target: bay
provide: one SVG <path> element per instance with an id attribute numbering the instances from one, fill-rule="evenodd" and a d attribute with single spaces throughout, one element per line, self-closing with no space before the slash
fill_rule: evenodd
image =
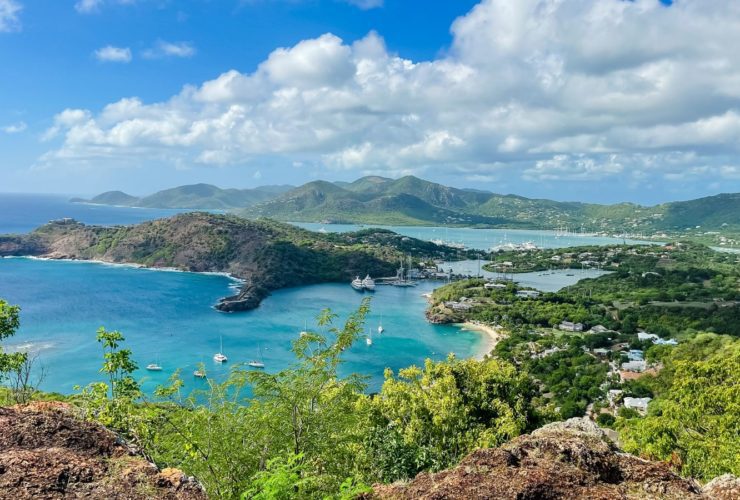
<path id="1" fill-rule="evenodd" d="M 0 258 L 0 297 L 22 306 L 20 330 L 4 348 L 11 350 L 20 349 L 39 354 L 39 362 L 49 373 L 41 388 L 70 394 L 74 386 L 100 380 L 101 350 L 95 339 L 95 330 L 101 326 L 122 331 L 141 368 L 156 360 L 163 368 L 162 372 L 138 372 L 146 390 L 151 391 L 177 369 L 182 369 L 186 391 L 205 386 L 205 382 L 192 377 L 193 370 L 203 361 L 211 378 L 222 379 L 233 365 L 262 357 L 269 372 L 287 367 L 293 358 L 289 348 L 307 322 L 309 330 L 322 309 L 329 308 L 339 316 L 338 324 L 360 305 L 362 298 L 371 295 L 355 292 L 346 284 L 324 284 L 281 290 L 266 299 L 258 309 L 246 313 L 224 314 L 212 308 L 218 298 L 227 294 L 235 283 L 223 276 L 161 271 L 84 262 L 51 261 L 23 258 Z M 422 362 L 425 358 L 442 359 L 452 352 L 462 357 L 476 356 L 486 341 L 480 334 L 448 325 L 431 325 L 423 318 L 427 300 L 421 294 L 431 292 L 436 283 L 424 283 L 414 288 L 380 286 L 373 295 L 367 330 L 373 334 L 373 345 L 368 347 L 363 340 L 346 353 L 343 373 L 360 373 L 368 376 L 369 390 L 379 390 L 386 366 L 394 370 Z M 211 356 L 219 350 L 220 336 L 230 361 L 223 365 L 214 363 Z M 382 317 L 385 333 L 376 334 Z"/>

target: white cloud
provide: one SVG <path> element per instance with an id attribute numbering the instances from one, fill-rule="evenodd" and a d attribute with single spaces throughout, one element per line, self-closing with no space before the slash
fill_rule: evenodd
<path id="1" fill-rule="evenodd" d="M 366 10 L 382 7 L 384 3 L 384 0 L 344 0 L 345 2 L 355 6 L 361 9 Z"/>
<path id="2" fill-rule="evenodd" d="M 16 123 L 4 126 L 0 128 L 1 131 L 7 134 L 15 134 L 23 132 L 27 129 L 27 124 L 22 121 Z"/>
<path id="3" fill-rule="evenodd" d="M 88 14 L 100 12 L 103 7 L 107 4 L 130 5 L 136 4 L 137 0 L 78 0 L 74 5 L 75 10 L 79 13 L 84 14 Z"/>
<path id="4" fill-rule="evenodd" d="M 73 123 L 56 122 L 53 130 L 64 138 L 59 148 L 46 155 L 44 161 L 110 159 L 138 164 L 143 157 L 165 158 L 177 165 L 195 162 L 220 165 L 264 157 L 289 165 L 295 162 L 360 172 L 416 173 L 435 171 L 459 173 L 470 179 L 517 177 L 531 182 L 617 178 L 678 180 L 682 171 L 737 180 L 737 160 L 740 150 L 740 50 L 740 3 L 721 0 L 682 0 L 667 8 L 657 0 L 484 0 L 452 25 L 453 42 L 446 54 L 430 61 L 416 62 L 391 53 L 376 32 L 350 44 L 329 33 L 272 52 L 251 74 L 231 70 L 197 86 L 188 86 L 165 102 L 145 103 L 134 97 L 120 100 Z"/>
<path id="5" fill-rule="evenodd" d="M 98 11 L 103 4 L 103 0 L 78 0 L 74 6 L 77 11 L 81 13 L 89 13 Z"/>
<path id="6" fill-rule="evenodd" d="M 154 47 L 146 50 L 142 53 L 143 57 L 150 59 L 156 59 L 172 57 L 183 58 L 189 58 L 195 56 L 196 50 L 192 43 L 188 42 L 167 42 L 162 40 L 158 40 Z"/>
<path id="7" fill-rule="evenodd" d="M 14 0 L 0 0 L 0 33 L 5 32 L 9 32 L 20 31 L 21 25 L 19 14 L 23 7 L 20 3 Z"/>
<path id="8" fill-rule="evenodd" d="M 94 54 L 97 60 L 103 62 L 129 63 L 132 59 L 132 54 L 130 48 L 118 47 L 108 45 L 96 50 Z"/>

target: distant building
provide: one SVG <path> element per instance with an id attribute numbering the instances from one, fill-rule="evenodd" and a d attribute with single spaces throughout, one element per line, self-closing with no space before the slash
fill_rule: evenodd
<path id="1" fill-rule="evenodd" d="M 540 292 L 535 290 L 520 290 L 516 292 L 516 296 L 522 298 L 530 298 L 532 299 L 537 298 L 540 296 Z"/>
<path id="2" fill-rule="evenodd" d="M 608 355 L 610 352 L 608 349 L 604 348 L 595 348 L 594 350 L 593 348 L 593 353 L 596 355 L 604 357 Z"/>
<path id="3" fill-rule="evenodd" d="M 637 332 L 638 340 L 643 341 L 650 340 L 654 342 L 659 338 L 657 335 L 642 331 Z"/>
<path id="4" fill-rule="evenodd" d="M 658 345 L 678 345 L 678 341 L 674 339 L 658 339 L 653 342 Z"/>
<path id="5" fill-rule="evenodd" d="M 643 360 L 635 360 L 627 362 L 621 364 L 621 368 L 623 371 L 640 373 L 646 370 L 648 364 Z"/>
<path id="6" fill-rule="evenodd" d="M 564 321 L 557 327 L 560 329 L 566 331 L 576 332 L 580 332 L 583 331 L 583 324 L 581 323 L 575 323 L 568 321 Z"/>
<path id="7" fill-rule="evenodd" d="M 500 283 L 485 283 L 484 288 L 489 289 L 505 289 L 507 285 Z"/>
<path id="8" fill-rule="evenodd" d="M 647 412 L 648 404 L 653 399 L 649 397 L 641 398 L 625 397 L 623 401 L 624 407 L 636 410 L 643 414 Z"/>
<path id="9" fill-rule="evenodd" d="M 612 331 L 607 328 L 601 325 L 597 325 L 593 327 L 586 333 L 593 334 L 599 334 L 608 332 Z"/>
<path id="10" fill-rule="evenodd" d="M 642 350 L 632 349 L 627 352 L 627 356 L 630 361 L 642 361 L 644 358 L 644 353 Z"/>

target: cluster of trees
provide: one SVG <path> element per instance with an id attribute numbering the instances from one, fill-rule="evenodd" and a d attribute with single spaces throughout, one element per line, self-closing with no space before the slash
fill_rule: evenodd
<path id="1" fill-rule="evenodd" d="M 647 387 L 630 388 L 654 393 L 655 399 L 650 406 L 646 417 L 619 418 L 616 423 L 625 450 L 655 459 L 672 461 L 685 475 L 707 480 L 725 473 L 740 475 L 740 375 L 740 339 L 712 334 L 702 334 L 672 350 L 665 350 L 662 357 L 665 367 L 656 378 L 646 380 Z"/>

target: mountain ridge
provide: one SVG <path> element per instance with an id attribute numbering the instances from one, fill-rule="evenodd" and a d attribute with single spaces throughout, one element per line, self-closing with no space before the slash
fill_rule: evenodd
<path id="1" fill-rule="evenodd" d="M 514 194 L 499 194 L 483 190 L 449 187 L 413 176 L 406 176 L 396 179 L 379 176 L 364 176 L 352 182 L 334 182 L 315 180 L 299 186 L 267 186 L 250 189 L 223 189 L 207 184 L 181 186 L 140 198 L 118 191 L 108 191 L 86 202 L 155 208 L 207 209 L 231 210 L 250 219 L 264 217 L 283 221 L 399 225 L 441 225 L 522 229 L 542 229 L 605 234 L 646 234 L 661 237 L 696 230 L 740 234 L 740 193 L 724 193 L 686 201 L 677 201 L 648 206 L 627 202 L 606 205 L 573 201 L 558 201 L 541 198 L 529 198 Z"/>

